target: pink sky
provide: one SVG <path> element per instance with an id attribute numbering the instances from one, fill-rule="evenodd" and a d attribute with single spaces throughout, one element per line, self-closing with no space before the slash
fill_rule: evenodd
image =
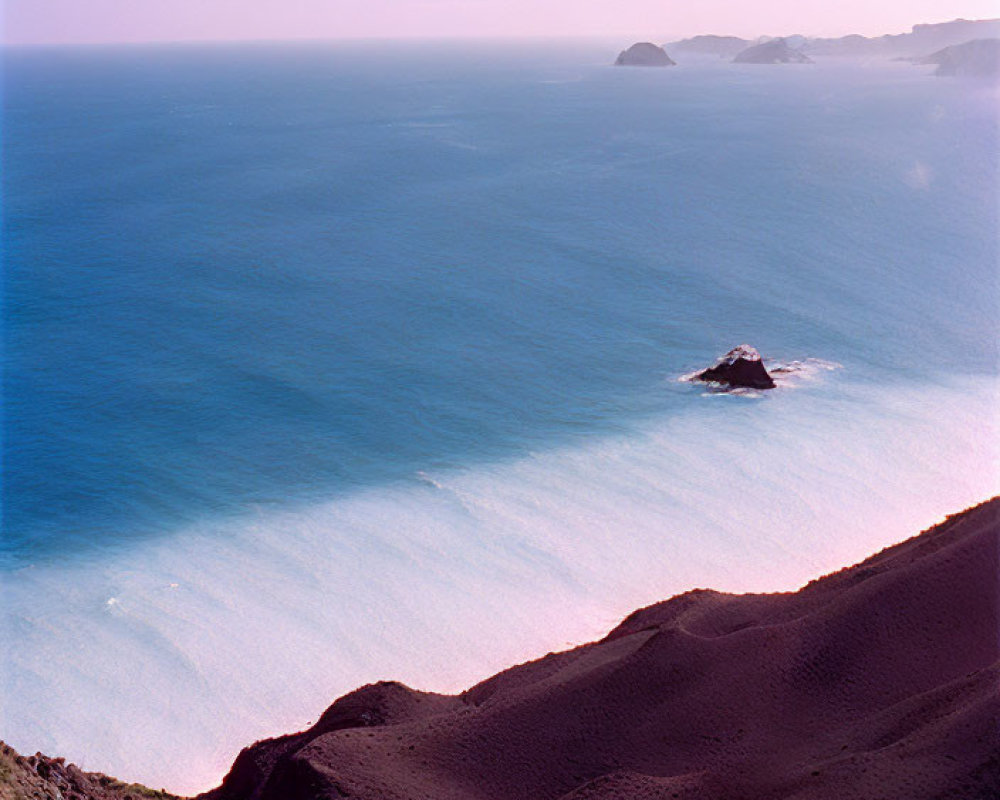
<path id="1" fill-rule="evenodd" d="M 746 36 L 787 34 L 840 35 L 854 32 L 870 35 L 904 32 L 918 22 L 939 22 L 961 17 L 971 19 L 1000 17 L 1000 0 L 745 0 L 619 0 L 613 3 L 608 0 L 2 0 L 4 43 L 119 42 L 178 40 L 465 36 L 632 36 L 656 41 L 708 32 Z"/>

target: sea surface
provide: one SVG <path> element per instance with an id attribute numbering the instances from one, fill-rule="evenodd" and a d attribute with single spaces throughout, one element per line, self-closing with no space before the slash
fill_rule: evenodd
<path id="1" fill-rule="evenodd" d="M 242 745 L 307 725 L 339 694 L 380 677 L 455 692 L 510 664 L 601 635 L 631 609 L 700 585 L 731 591 L 791 590 L 1000 491 L 997 92 L 906 64 L 842 62 L 766 67 L 692 58 L 671 69 L 610 68 L 621 42 L 375 42 L 6 49 L 3 53 L 3 529 L 0 558 L 0 739 L 154 786 L 190 793 L 216 784 Z M 767 363 L 797 366 L 772 393 L 728 395 L 680 379 L 744 341 L 761 349 Z"/>

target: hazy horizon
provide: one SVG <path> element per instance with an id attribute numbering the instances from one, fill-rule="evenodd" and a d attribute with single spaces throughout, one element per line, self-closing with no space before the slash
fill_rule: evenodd
<path id="1" fill-rule="evenodd" d="M 575 38 L 616 37 L 665 41 L 708 33 L 753 38 L 764 35 L 841 36 L 854 33 L 870 36 L 905 33 L 914 25 L 946 22 L 956 19 L 982 19 L 1000 16 L 1000 4 L 992 0 L 970 0 L 950 4 L 947 13 L 933 0 L 875 5 L 858 0 L 847 0 L 834 9 L 814 1 L 793 3 L 788 0 L 760 0 L 732 9 L 722 0 L 710 0 L 694 8 L 675 8 L 675 4 L 636 0 L 614 9 L 595 3 L 573 4 L 560 0 L 497 2 L 493 0 L 425 0 L 374 0 L 363 5 L 347 0 L 247 0 L 149 0 L 140 6 L 127 0 L 5 0 L 0 40 L 5 45 L 91 44 L 261 40 Z"/>

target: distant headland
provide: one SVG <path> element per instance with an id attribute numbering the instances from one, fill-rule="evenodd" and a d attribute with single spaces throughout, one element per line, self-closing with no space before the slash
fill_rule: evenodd
<path id="1" fill-rule="evenodd" d="M 950 46 L 924 57 L 910 60 L 915 64 L 926 65 L 930 64 L 937 65 L 935 75 L 949 77 L 967 77 L 993 79 L 1000 77 L 1000 39 L 977 39 L 957 45 Z"/>
<path id="2" fill-rule="evenodd" d="M 673 53 L 711 55 L 732 58 L 747 48 L 780 39 L 793 49 L 810 58 L 823 57 L 860 57 L 881 59 L 912 58 L 928 55 L 941 49 L 973 40 L 1000 38 L 1000 19 L 974 20 L 959 20 L 942 23 L 915 25 L 908 33 L 870 37 L 855 34 L 834 38 L 810 37 L 801 35 L 763 36 L 753 40 L 732 36 L 702 35 L 667 43 L 664 47 Z"/>
<path id="3" fill-rule="evenodd" d="M 916 25 L 908 33 L 871 37 L 854 34 L 836 38 L 810 37 L 798 34 L 777 37 L 765 36 L 752 40 L 726 35 L 705 34 L 667 43 L 661 47 L 648 42 L 636 43 L 619 55 L 614 64 L 624 66 L 656 66 L 677 64 L 667 53 L 676 53 L 682 60 L 687 56 L 712 56 L 741 64 L 807 64 L 830 58 L 858 58 L 867 60 L 906 61 L 919 65 L 938 65 L 935 75 L 997 80 L 1000 73 L 1000 19 L 974 20 L 959 19 L 950 22 Z"/>
<path id="4" fill-rule="evenodd" d="M 784 37 L 767 41 L 757 45 L 753 45 L 739 52 L 732 61 L 736 63 L 761 64 L 798 63 L 807 64 L 815 62 L 799 49 L 792 47 Z"/>

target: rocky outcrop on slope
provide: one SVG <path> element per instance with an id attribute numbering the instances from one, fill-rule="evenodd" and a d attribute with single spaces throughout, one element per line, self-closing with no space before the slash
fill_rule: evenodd
<path id="1" fill-rule="evenodd" d="M 633 613 L 601 641 L 509 669 L 457 696 L 426 694 L 392 682 L 367 686 L 336 701 L 313 729 L 256 744 L 242 752 L 222 785 L 202 800 L 306 800 L 345 797 L 367 800 L 657 800 L 799 799 L 974 800 L 1000 796 L 1000 662 L 997 576 L 1000 499 L 994 499 L 851 567 L 813 582 L 794 593 L 739 595 L 697 589 Z"/>
<path id="2" fill-rule="evenodd" d="M 38 753 L 33 756 L 23 756 L 4 743 L 0 741 L 0 800 L 180 800 L 173 795 L 136 784 L 128 784 L 102 774 L 86 772 L 60 758 L 51 758 Z"/>

